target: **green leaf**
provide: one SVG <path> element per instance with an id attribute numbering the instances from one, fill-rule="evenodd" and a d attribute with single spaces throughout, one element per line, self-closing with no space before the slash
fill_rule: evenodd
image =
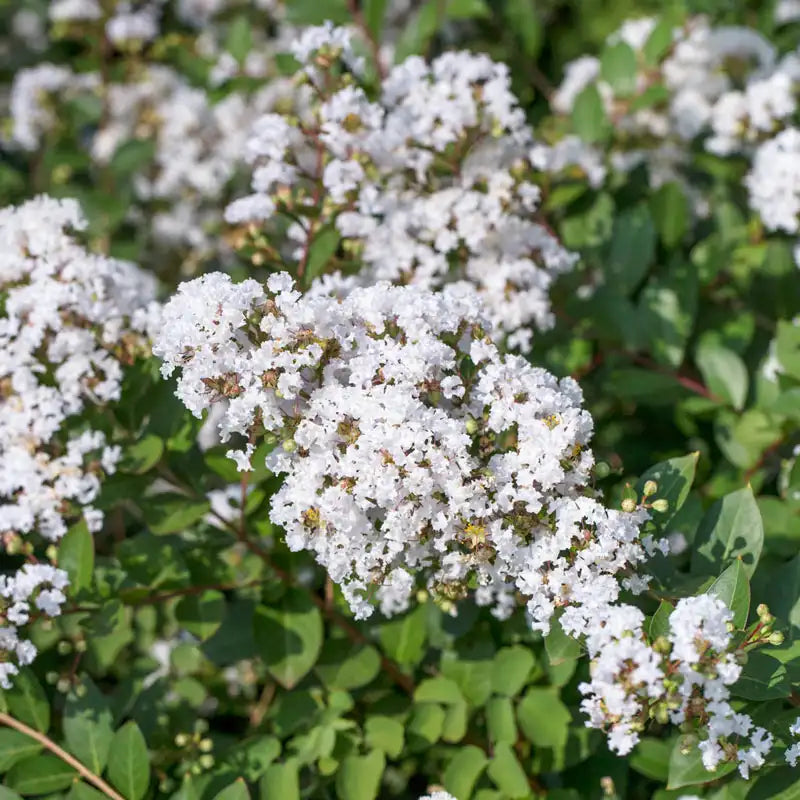
<path id="1" fill-rule="evenodd" d="M 415 750 L 427 749 L 441 738 L 445 717 L 445 711 L 441 706 L 427 703 L 415 706 L 410 720 L 407 727 L 406 732 L 409 743 L 413 745 Z"/>
<path id="2" fill-rule="evenodd" d="M 297 25 L 319 25 L 328 20 L 336 24 L 343 24 L 351 22 L 351 16 L 346 0 L 327 0 L 323 3 L 318 0 L 293 0 L 286 5 L 287 22 Z"/>
<path id="3" fill-rule="evenodd" d="M 572 123 L 575 131 L 585 142 L 590 143 L 598 142 L 606 139 L 611 129 L 609 121 L 607 117 L 602 99 L 596 85 L 590 83 L 578 95 L 575 100 L 572 111 Z"/>
<path id="4" fill-rule="evenodd" d="M 382 648 L 386 655 L 396 662 L 404 666 L 417 664 L 424 655 L 427 636 L 427 609 L 424 605 L 420 605 L 401 617 L 383 624 L 380 629 L 380 637 Z"/>
<path id="5" fill-rule="evenodd" d="M 534 4 L 524 0 L 520 2 L 506 2 L 503 6 L 503 12 L 507 21 L 508 27 L 521 41 L 523 50 L 526 56 L 535 58 L 539 55 L 544 39 L 544 33 L 543 26 Z"/>
<path id="6" fill-rule="evenodd" d="M 723 346 L 713 342 L 703 342 L 697 349 L 695 360 L 707 387 L 713 394 L 737 410 L 742 410 L 747 399 L 749 380 L 747 369 L 741 358 L 733 351 Z"/>
<path id="7" fill-rule="evenodd" d="M 445 713 L 442 725 L 441 739 L 446 742 L 455 743 L 459 742 L 465 737 L 467 730 L 469 712 L 469 708 L 466 702 L 450 704 L 445 708 Z"/>
<path id="8" fill-rule="evenodd" d="M 660 782 L 664 782 L 668 779 L 669 764 L 672 747 L 672 742 L 653 738 L 642 738 L 636 746 L 630 757 L 630 765 L 634 770 L 647 777 Z"/>
<path id="9" fill-rule="evenodd" d="M 224 759 L 224 765 L 231 768 L 235 774 L 243 776 L 248 781 L 257 781 L 281 753 L 281 743 L 275 736 L 258 736 L 238 743 L 229 750 Z"/>
<path id="10" fill-rule="evenodd" d="M 126 448 L 119 465 L 119 470 L 126 473 L 137 474 L 142 474 L 148 471 L 158 464 L 164 452 L 164 443 L 162 438 L 153 434 L 147 434 L 133 444 Z"/>
<path id="11" fill-rule="evenodd" d="M 363 5 L 364 11 L 364 18 L 370 31 L 376 40 L 380 41 L 389 0 L 365 0 Z"/>
<path id="12" fill-rule="evenodd" d="M 108 760 L 108 776 L 111 782 L 127 800 L 140 800 L 146 793 L 150 778 L 150 766 L 146 743 L 143 735 L 136 722 L 131 720 L 125 723 L 114 735 L 111 741 Z"/>
<path id="13" fill-rule="evenodd" d="M 5 786 L 21 795 L 43 795 L 59 791 L 68 787 L 79 776 L 75 770 L 57 757 L 49 754 L 45 754 L 32 757 L 15 764 L 4 778 Z"/>
<path id="14" fill-rule="evenodd" d="M 151 139 L 140 139 L 136 138 L 122 143 L 115 152 L 109 164 L 111 172 L 118 177 L 126 177 L 142 170 L 148 163 L 152 161 L 155 154 L 155 141 Z"/>
<path id="15" fill-rule="evenodd" d="M 688 754 L 682 754 L 681 749 L 682 737 L 679 737 L 673 746 L 669 762 L 667 788 L 671 790 L 677 789 L 687 786 L 701 784 L 716 780 L 728 774 L 736 769 L 736 763 L 727 762 L 720 764 L 714 772 L 707 771 L 703 765 L 700 751 L 695 741 Z"/>
<path id="16" fill-rule="evenodd" d="M 564 746 L 567 740 L 571 718 L 570 712 L 561 700 L 556 689 L 540 687 L 530 687 L 517 708 L 517 713 L 520 726 L 527 739 L 537 746 L 558 749 Z"/>
<path id="17" fill-rule="evenodd" d="M 3 692 L 11 715 L 41 732 L 47 733 L 50 723 L 50 703 L 41 685 L 30 668 L 24 667 L 14 678 L 12 688 Z"/>
<path id="18" fill-rule="evenodd" d="M 654 65 L 658 64 L 662 56 L 666 54 L 672 45 L 674 38 L 674 25 L 672 21 L 667 19 L 662 19 L 657 23 L 644 45 L 643 50 L 643 54 L 646 61 L 649 65 Z"/>
<path id="19" fill-rule="evenodd" d="M 443 704 L 461 703 L 465 701 L 457 683 L 444 676 L 436 676 L 436 677 L 425 679 L 419 684 L 414 693 L 414 702 L 437 702 Z"/>
<path id="20" fill-rule="evenodd" d="M 313 604 L 305 591 L 290 587 L 275 607 L 260 605 L 256 610 L 253 623 L 256 645 L 269 672 L 280 685 L 287 689 L 293 688 L 314 666 L 322 646 L 323 625 L 319 609 Z"/>
<path id="21" fill-rule="evenodd" d="M 304 278 L 306 285 L 310 285 L 313 280 L 324 272 L 326 265 L 336 252 L 342 235 L 333 224 L 322 227 L 314 236 L 309 252 Z"/>
<path id="22" fill-rule="evenodd" d="M 239 778 L 231 784 L 216 794 L 214 800 L 250 800 L 250 795 L 244 779 Z"/>
<path id="23" fill-rule="evenodd" d="M 349 756 L 344 759 L 336 777 L 336 789 L 339 800 L 375 800 L 378 796 L 385 763 L 384 753 L 378 749 L 365 756 Z"/>
<path id="24" fill-rule="evenodd" d="M 479 748 L 473 745 L 468 745 L 459 749 L 448 765 L 443 775 L 443 783 L 446 790 L 460 800 L 470 797 L 475 784 L 485 769 L 488 760 L 486 754 Z"/>
<path id="25" fill-rule="evenodd" d="M 261 800 L 300 800 L 298 767 L 296 761 L 290 760 L 285 763 L 270 765 L 260 781 L 259 786 Z"/>
<path id="26" fill-rule="evenodd" d="M 106 800 L 106 795 L 89 785 L 79 781 L 73 784 L 67 796 L 67 800 Z"/>
<path id="27" fill-rule="evenodd" d="M 492 666 L 492 688 L 494 693 L 512 697 L 518 694 L 527 682 L 536 662 L 530 649 L 516 645 L 500 649 L 495 655 Z"/>
<path id="28" fill-rule="evenodd" d="M 493 756 L 488 765 L 487 773 L 494 783 L 505 795 L 513 800 L 520 798 L 526 798 L 530 796 L 530 789 L 526 775 L 509 743 L 503 742 L 495 745 Z"/>
<path id="29" fill-rule="evenodd" d="M 658 189 L 650 196 L 650 208 L 658 233 L 665 247 L 671 249 L 678 245 L 688 231 L 690 217 L 687 197 L 682 187 L 674 182 L 668 182 Z"/>
<path id="30" fill-rule="evenodd" d="M 330 689 L 352 690 L 366 685 L 372 682 L 380 672 L 380 655 L 374 646 L 355 644 L 345 639 L 327 639 L 314 669 L 323 683 Z"/>
<path id="31" fill-rule="evenodd" d="M 651 514 L 660 525 L 666 526 L 670 520 L 683 505 L 694 481 L 699 452 L 695 452 L 688 455 L 674 458 L 656 464 L 644 472 L 635 485 L 635 490 L 637 497 L 641 497 L 644 486 L 647 481 L 655 481 L 658 486 L 657 493 L 648 499 L 649 503 L 656 499 L 667 499 L 669 508 L 663 512 L 652 510 Z"/>
<path id="32" fill-rule="evenodd" d="M 785 698 L 791 694 L 792 689 L 785 664 L 772 656 L 760 651 L 755 651 L 748 654 L 748 659 L 743 668 L 740 678 L 733 686 L 731 690 L 734 695 L 750 700 L 763 702 L 768 700 Z"/>
<path id="33" fill-rule="evenodd" d="M 800 776 L 797 769 L 786 766 L 781 766 L 763 775 L 757 775 L 746 796 L 747 800 L 800 800 Z"/>
<path id="34" fill-rule="evenodd" d="M 750 605 L 750 587 L 748 577 L 741 561 L 736 559 L 715 581 L 709 588 L 707 592 L 718 596 L 733 613 L 733 623 L 739 629 L 745 628 L 747 621 Z"/>
<path id="35" fill-rule="evenodd" d="M 199 520 L 210 510 L 210 502 L 205 499 L 195 499 L 174 493 L 164 493 L 147 498 L 142 507 L 144 519 L 152 532 L 159 535 L 180 532 Z"/>
<path id="36" fill-rule="evenodd" d="M 112 724 L 112 715 L 105 698 L 89 678 L 84 676 L 80 684 L 70 691 L 66 699 L 63 724 L 65 738 L 69 749 L 78 759 L 96 774 L 102 774 L 108 760 L 113 731 Z"/>
<path id="37" fill-rule="evenodd" d="M 239 14 L 233 20 L 228 29 L 225 45 L 225 49 L 232 55 L 239 65 L 243 64 L 246 57 L 252 48 L 252 28 L 250 22 L 245 14 Z"/>
<path id="38" fill-rule="evenodd" d="M 28 736 L 18 731 L 8 728 L 0 728 L 0 772 L 5 772 L 17 762 L 34 755 L 42 749 L 42 745 Z"/>
<path id="39" fill-rule="evenodd" d="M 208 590 L 200 594 L 183 596 L 180 600 L 175 609 L 176 618 L 185 629 L 203 641 L 207 640 L 218 630 L 226 615 L 226 604 L 224 595 L 220 591 Z"/>
<path id="40" fill-rule="evenodd" d="M 656 611 L 651 618 L 648 630 L 648 633 L 651 639 L 655 639 L 661 636 L 667 636 L 670 631 L 669 617 L 674 610 L 674 606 L 668 601 L 661 601 Z"/>
<path id="41" fill-rule="evenodd" d="M 21 796 L 8 788 L 0 783 L 0 800 L 21 800 Z"/>
<path id="42" fill-rule="evenodd" d="M 487 724 L 489 737 L 492 742 L 506 742 L 512 744 L 517 741 L 517 730 L 512 702 L 509 697 L 494 697 L 489 700 L 486 707 Z"/>
<path id="43" fill-rule="evenodd" d="M 578 641 L 565 633 L 561 627 L 559 619 L 554 618 L 551 623 L 551 627 L 549 632 L 545 638 L 545 647 L 549 660 L 552 665 L 558 665 L 568 661 L 572 661 L 578 658 L 581 652 L 581 648 Z"/>
<path id="44" fill-rule="evenodd" d="M 600 72 L 601 78 L 609 84 L 617 95 L 623 96 L 630 95 L 636 89 L 637 69 L 636 55 L 632 49 L 627 43 L 621 41 L 615 44 L 607 45 L 604 49 L 601 57 Z"/>
<path id="45" fill-rule="evenodd" d="M 366 743 L 373 749 L 381 750 L 389 757 L 394 759 L 399 757 L 403 749 L 404 737 L 404 727 L 400 721 L 384 716 L 376 715 L 367 717 L 364 728 Z"/>
<path id="46" fill-rule="evenodd" d="M 652 219 L 646 205 L 641 204 L 623 212 L 614 220 L 610 250 L 607 263 L 608 283 L 612 289 L 627 295 L 635 289 L 646 274 L 653 262 L 655 254 L 656 235 Z"/>
<path id="47" fill-rule="evenodd" d="M 763 543 L 763 524 L 752 490 L 749 486 L 725 496 L 711 506 L 702 519 L 695 538 L 691 564 L 693 572 L 711 574 L 718 573 L 737 559 L 741 559 L 745 574 L 751 578 L 759 559 Z"/>
<path id="48" fill-rule="evenodd" d="M 82 520 L 71 527 L 58 545 L 58 566 L 67 572 L 70 580 L 70 586 L 71 592 L 77 594 L 81 589 L 90 588 L 94 566 L 94 540 L 84 520 Z"/>

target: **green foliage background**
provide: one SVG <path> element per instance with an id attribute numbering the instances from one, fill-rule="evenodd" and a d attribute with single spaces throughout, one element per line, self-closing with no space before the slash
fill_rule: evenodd
<path id="1" fill-rule="evenodd" d="M 610 755 L 600 733 L 583 727 L 577 686 L 589 673 L 577 646 L 555 631 L 546 641 L 530 631 L 521 613 L 502 623 L 468 602 L 452 617 L 421 595 L 417 607 L 400 619 L 354 623 L 331 585 L 306 555 L 288 553 L 265 513 L 276 479 L 264 470 L 253 473 L 245 506 L 229 523 L 209 518 L 208 492 L 241 480 L 221 447 L 202 453 L 195 443 L 198 426 L 158 377 L 155 363 L 133 367 L 110 429 L 127 444 L 123 469 L 108 481 L 101 498 L 109 524 L 94 538 L 78 524 L 59 545 L 58 560 L 73 579 L 68 614 L 33 629 L 41 655 L 11 691 L 0 694 L 0 711 L 46 735 L 128 800 L 159 796 L 185 800 L 412 799 L 440 785 L 462 800 L 622 798 L 664 800 L 694 793 L 718 800 L 799 797 L 797 774 L 777 763 L 747 784 L 726 768 L 707 774 L 696 757 L 682 756 L 677 734 L 655 724 L 629 759 Z M 689 545 L 684 554 L 654 565 L 666 602 L 716 585 L 744 625 L 763 601 L 782 622 L 787 641 L 750 661 L 735 694 L 760 722 L 782 736 L 797 713 L 800 644 L 793 639 L 800 621 L 800 469 L 795 460 L 800 414 L 800 330 L 791 323 L 800 310 L 800 288 L 789 242 L 765 235 L 743 199 L 741 163 L 695 154 L 713 204 L 710 218 L 692 223 L 684 194 L 675 183 L 651 193 L 642 174 L 593 191 L 579 175 L 547 193 L 546 205 L 566 245 L 581 252 L 582 268 L 561 281 L 553 298 L 559 324 L 535 340 L 533 362 L 579 378 L 595 421 L 599 486 L 615 506 L 653 475 L 671 508 L 652 523 L 661 532 L 681 532 Z M 398 40 L 398 57 L 462 46 L 484 51 L 510 65 L 515 89 L 533 124 L 548 130 L 546 91 L 560 80 L 566 60 L 603 50 L 605 37 L 627 17 L 656 12 L 669 16 L 703 12 L 718 21 L 758 27 L 785 48 L 797 29 L 772 30 L 771 3 L 711 0 L 659 3 L 642 0 L 429 0 L 416 5 Z M 168 288 L 182 277 L 178 262 L 160 262 L 124 221 L 133 178 L 153 153 L 133 143 L 101 176 L 78 147 L 81 126 L 96 124 L 97 108 L 68 106 L 57 136 L 33 161 L 11 152 L 0 153 L 0 206 L 42 191 L 80 197 L 91 219 L 89 239 L 156 271 Z M 0 800 L 23 796 L 91 800 L 99 790 L 24 732 L 0 726 Z M 286 0 L 290 18 L 299 23 L 348 22 L 352 12 L 346 0 Z M 178 27 L 158 56 L 199 81 L 205 68 L 184 48 Z M 54 44 L 55 60 L 98 58 L 94 42 L 65 41 Z M 605 141 L 613 131 L 595 117 L 574 124 L 583 137 Z M 364 0 L 362 11 L 375 36 L 381 38 L 383 0 Z M 577 288 L 593 270 L 605 276 L 603 288 L 586 299 Z M 5 83 L 31 56 L 11 51 L 0 75 Z M 781 364 L 777 380 L 766 380 L 762 366 L 771 353 Z M 12 0 L 0 5 L 0 28 L 18 7 Z M 658 600 L 645 603 L 657 625 Z M 244 260 L 233 271 L 253 274 Z"/>

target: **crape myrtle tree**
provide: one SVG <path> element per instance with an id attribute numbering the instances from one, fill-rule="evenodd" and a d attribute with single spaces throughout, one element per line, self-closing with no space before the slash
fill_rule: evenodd
<path id="1" fill-rule="evenodd" d="M 264 800 L 788 799 L 800 792 L 800 217 L 800 3 L 464 0 L 28 0 L 0 5 L 0 798 Z"/>

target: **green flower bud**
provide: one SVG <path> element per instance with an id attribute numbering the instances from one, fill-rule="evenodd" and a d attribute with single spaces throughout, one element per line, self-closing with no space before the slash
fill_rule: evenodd
<path id="1" fill-rule="evenodd" d="M 768 639 L 769 643 L 776 646 L 781 645 L 784 641 L 784 634 L 779 631 L 774 631 L 769 635 Z"/>
<path id="2" fill-rule="evenodd" d="M 288 453 L 294 452 L 297 448 L 296 442 L 292 439 L 287 439 L 283 441 L 282 446 L 283 450 Z"/>
<path id="3" fill-rule="evenodd" d="M 665 513 L 669 508 L 669 504 L 668 500 L 664 498 L 660 498 L 652 503 L 652 509 L 660 513 Z"/>
<path id="4" fill-rule="evenodd" d="M 625 498 L 622 502 L 621 506 L 622 510 L 627 513 L 631 513 L 635 511 L 637 506 L 636 501 L 631 498 Z"/>
<path id="5" fill-rule="evenodd" d="M 466 431 L 470 436 L 476 433 L 478 429 L 478 421 L 471 417 L 468 417 L 465 424 Z"/>
<path id="6" fill-rule="evenodd" d="M 605 462 L 598 462 L 594 468 L 594 473 L 596 478 L 601 479 L 605 478 L 611 473 L 611 469 L 609 465 Z"/>
<path id="7" fill-rule="evenodd" d="M 655 495 L 658 490 L 658 485 L 654 480 L 649 480 L 645 482 L 642 492 L 645 497 L 649 497 Z"/>
<path id="8" fill-rule="evenodd" d="M 180 733 L 175 736 L 174 743 L 179 747 L 184 747 L 188 744 L 189 740 L 189 736 L 185 733 Z"/>

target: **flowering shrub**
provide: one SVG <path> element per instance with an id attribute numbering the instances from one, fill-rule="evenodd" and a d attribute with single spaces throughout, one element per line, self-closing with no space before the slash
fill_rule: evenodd
<path id="1" fill-rule="evenodd" d="M 800 5 L 790 0 L 770 4 L 530 3 L 519 0 L 28 0 L 0 6 L 0 768 L 3 798 L 266 800 L 521 800 L 525 798 L 772 798 L 793 796 L 800 784 L 799 534 L 800 231 Z"/>

